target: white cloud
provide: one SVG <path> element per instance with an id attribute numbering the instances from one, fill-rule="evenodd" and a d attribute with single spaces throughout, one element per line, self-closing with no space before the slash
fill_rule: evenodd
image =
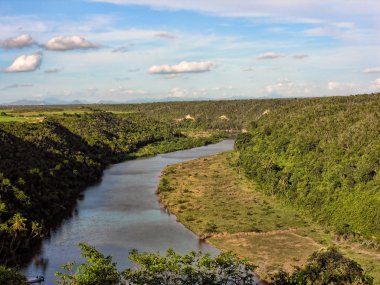
<path id="1" fill-rule="evenodd" d="M 181 97 L 185 97 L 189 95 L 189 91 L 186 89 L 175 87 L 177 88 L 172 88 L 169 93 L 169 97 L 175 97 L 179 98 Z"/>
<path id="2" fill-rule="evenodd" d="M 378 78 L 374 80 L 370 86 L 370 90 L 373 92 L 380 92 L 380 78 Z"/>
<path id="3" fill-rule="evenodd" d="M 57 73 L 63 70 L 61 69 L 63 68 L 49 68 L 47 69 L 46 70 L 45 68 L 44 73 L 48 74 Z"/>
<path id="4" fill-rule="evenodd" d="M 34 53 L 36 54 L 26 55 L 22 55 L 15 59 L 13 63 L 8 67 L 4 69 L 4 71 L 9 73 L 20 72 L 28 72 L 36 70 L 40 65 L 42 60 L 42 54 L 40 53 Z"/>
<path id="5" fill-rule="evenodd" d="M 251 72 L 255 71 L 255 68 L 253 67 L 246 67 L 248 68 L 243 68 L 242 71 L 247 72 Z"/>
<path id="6" fill-rule="evenodd" d="M 210 61 L 194 62 L 190 62 L 184 61 L 180 63 L 179 64 L 170 66 L 171 65 L 155 65 L 149 68 L 149 73 L 154 74 L 165 74 L 186 73 L 198 73 L 212 71 L 210 70 L 216 66 L 215 62 Z"/>
<path id="7" fill-rule="evenodd" d="M 333 81 L 329 81 L 327 85 L 327 89 L 331 91 L 348 91 L 354 89 L 357 85 L 354 83 L 345 83 Z"/>
<path id="8" fill-rule="evenodd" d="M 87 41 L 85 38 L 77 36 L 59 36 L 51 39 L 46 43 L 45 48 L 49 50 L 62 51 L 64 51 L 76 49 L 82 49 L 99 48 L 100 46 L 91 42 Z"/>
<path id="9" fill-rule="evenodd" d="M 6 49 L 18 48 L 22 48 L 31 46 L 35 44 L 35 42 L 31 36 L 27 34 L 24 34 L 19 36 L 6 39 L 4 41 L 0 42 L 0 47 Z"/>
<path id="10" fill-rule="evenodd" d="M 299 95 L 304 96 L 312 91 L 313 86 L 309 86 L 304 84 L 300 84 L 294 83 L 294 82 L 287 79 L 283 79 L 285 80 L 280 80 L 278 81 L 274 84 L 268 85 L 264 88 L 264 92 L 269 93 L 267 94 L 285 95 L 289 95 L 293 97 L 295 97 Z"/>
<path id="11" fill-rule="evenodd" d="M 309 55 L 305 54 L 300 54 L 298 55 L 291 56 L 295 59 L 304 59 L 309 57 Z"/>
<path id="12" fill-rule="evenodd" d="M 178 38 L 174 35 L 167 32 L 160 32 L 156 34 L 155 33 L 155 37 L 170 39 L 174 39 Z"/>
<path id="13" fill-rule="evenodd" d="M 121 46 L 112 50 L 113 53 L 125 53 L 129 51 L 131 47 L 131 45 L 127 45 L 125 46 Z"/>
<path id="14" fill-rule="evenodd" d="M 149 6 L 156 9 L 181 10 L 190 10 L 214 14 L 221 16 L 238 17 L 253 17 L 276 16 L 277 19 L 284 19 L 284 18 L 308 22 L 313 22 L 318 21 L 314 18 L 324 19 L 329 18 L 339 18 L 346 19 L 351 16 L 368 16 L 377 17 L 380 11 L 380 6 L 377 0 L 367 0 L 355 1 L 339 0 L 321 1 L 299 0 L 289 0 L 285 1 L 277 0 L 255 1 L 239 0 L 210 0 L 206 1 L 202 0 L 183 1 L 173 0 L 90 0 L 94 2 L 104 2 L 122 5 L 142 5 Z M 348 23 L 336 23 L 347 27 Z"/>
<path id="15" fill-rule="evenodd" d="M 148 93 L 146 90 L 136 89 L 132 89 L 123 87 L 119 87 L 117 88 L 112 88 L 108 90 L 109 93 L 113 95 L 144 95 Z"/>
<path id="16" fill-rule="evenodd" d="M 258 56 L 257 57 L 258 60 L 275 59 L 280 58 L 285 56 L 278 54 L 277 54 L 273 52 L 267 52 L 265 53 L 264 53 Z"/>
<path id="17" fill-rule="evenodd" d="M 380 67 L 375 67 L 371 68 L 368 68 L 363 70 L 363 73 L 380 73 Z"/>
<path id="18" fill-rule="evenodd" d="M 29 87 L 34 86 L 31 84 L 21 84 L 16 83 L 12 84 L 5 86 L 2 88 L 1 89 L 1 90 L 14 89 L 18 88 Z"/>

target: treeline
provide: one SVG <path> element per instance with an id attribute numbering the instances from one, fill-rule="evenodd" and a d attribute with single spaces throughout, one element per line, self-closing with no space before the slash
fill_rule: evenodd
<path id="1" fill-rule="evenodd" d="M 181 140 L 190 141 L 176 129 L 168 124 L 156 121 L 140 113 L 121 116 L 105 112 L 94 112 L 90 113 L 52 117 L 39 124 L 20 123 L 0 123 L 0 264 L 11 265 L 18 264 L 20 255 L 26 255 L 30 252 L 30 248 L 49 232 L 62 218 L 70 213 L 81 190 L 101 177 L 102 172 L 106 165 L 133 157 L 133 153 L 150 144 L 165 143 L 166 147 L 163 151 L 177 150 Z M 204 144 L 204 139 L 197 139 L 181 146 L 186 147 L 198 146 Z"/>
<path id="2" fill-rule="evenodd" d="M 122 111 L 141 112 L 157 120 L 175 124 L 177 126 L 185 128 L 211 129 L 232 130 L 240 130 L 246 127 L 248 122 L 258 118 L 264 112 L 269 109 L 272 109 L 297 99 L 273 99 L 269 100 L 234 100 L 212 101 L 184 102 L 147 103 L 141 104 L 100 105 L 95 107 L 103 110 Z"/>
<path id="3" fill-rule="evenodd" d="M 12 106 L 13 111 L 9 111 L 8 114 L 26 114 L 29 112 L 42 115 L 51 112 L 80 111 L 87 110 L 100 110 L 120 113 L 125 112 L 142 113 L 158 121 L 164 122 L 173 126 L 188 129 L 201 129 L 240 130 L 247 127 L 249 122 L 258 118 L 266 111 L 273 109 L 298 99 L 269 99 L 265 100 L 234 100 L 212 101 L 171 102 L 148 103 L 136 104 L 111 104 L 54 106 Z"/>
<path id="4" fill-rule="evenodd" d="M 380 94 L 373 95 L 309 99 L 292 101 L 271 111 L 250 123 L 249 133 L 240 134 L 234 146 L 241 153 L 239 162 L 248 177 L 252 178 L 262 190 L 269 194 L 278 195 L 310 214 L 316 220 L 325 224 L 332 225 L 340 236 L 362 239 L 369 245 L 379 244 L 380 239 Z"/>

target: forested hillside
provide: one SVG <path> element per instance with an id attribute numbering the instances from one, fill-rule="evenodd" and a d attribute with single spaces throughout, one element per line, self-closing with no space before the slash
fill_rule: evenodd
<path id="1" fill-rule="evenodd" d="M 184 102 L 167 102 L 138 104 L 90 105 L 43 106 L 14 106 L 3 110 L 3 113 L 9 115 L 2 118 L 7 119 L 12 119 L 8 116 L 17 116 L 17 120 L 26 117 L 33 118 L 45 116 L 52 114 L 81 112 L 95 110 L 102 110 L 119 114 L 128 113 L 142 113 L 153 119 L 183 128 L 210 129 L 217 129 L 240 130 L 247 127 L 249 122 L 257 119 L 266 111 L 300 99 L 272 99 L 268 100 L 236 100 L 214 101 Z"/>
<path id="2" fill-rule="evenodd" d="M 289 99 L 285 100 L 274 99 L 270 100 L 236 100 L 214 101 L 186 102 L 175 102 L 157 103 L 135 104 L 107 105 L 100 105 L 96 108 L 107 110 L 140 112 L 147 114 L 151 117 L 164 122 L 176 122 L 177 126 L 213 129 L 221 129 L 240 130 L 246 127 L 248 122 L 258 118 L 265 110 L 275 108 L 297 99 Z"/>
<path id="3" fill-rule="evenodd" d="M 164 123 L 156 121 L 142 114 L 129 114 L 119 115 L 103 112 L 88 113 L 60 116 L 49 118 L 40 123 L 0 123 L 0 264 L 13 264 L 19 255 L 29 252 L 31 245 L 47 234 L 49 229 L 57 223 L 70 212 L 80 191 L 86 186 L 97 181 L 100 177 L 103 169 L 107 164 L 124 160 L 130 157 L 132 153 L 149 144 L 163 143 L 165 147 L 160 149 L 161 152 L 175 150 L 181 147 L 199 146 L 212 141 L 213 138 L 188 139 L 176 129 Z"/>
<path id="4" fill-rule="evenodd" d="M 311 215 L 316 221 L 334 226 L 338 234 L 359 239 L 364 238 L 370 246 L 380 242 L 380 94 L 372 95 L 295 100 L 271 110 L 256 120 L 251 122 L 249 132 L 239 136 L 235 145 L 240 152 L 239 162 L 248 177 L 254 180 L 261 189 L 267 193 L 280 196 Z"/>

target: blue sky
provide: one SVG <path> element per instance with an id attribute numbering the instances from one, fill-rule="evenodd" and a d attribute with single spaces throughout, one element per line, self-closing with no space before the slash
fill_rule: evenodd
<path id="1" fill-rule="evenodd" d="M 287 0 L 210 0 L 206 1 L 154 0 L 14 0 L 10 1 L 0 0 L 0 103 L 24 99 L 41 100 L 52 97 L 64 100 L 85 100 L 91 102 L 106 100 L 122 102 L 144 98 L 158 99 L 168 97 L 191 98 L 221 98 L 244 97 L 256 98 L 273 97 L 305 97 L 380 92 L 380 3 L 376 0 Z"/>

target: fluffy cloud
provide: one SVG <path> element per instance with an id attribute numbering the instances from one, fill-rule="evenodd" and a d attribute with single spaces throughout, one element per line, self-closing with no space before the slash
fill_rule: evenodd
<path id="1" fill-rule="evenodd" d="M 372 92 L 376 92 L 380 91 L 380 78 L 376 78 L 378 79 L 375 79 L 372 83 L 370 87 L 370 89 Z"/>
<path id="2" fill-rule="evenodd" d="M 100 46 L 91 42 L 87 41 L 85 38 L 77 36 L 59 36 L 51 39 L 46 43 L 45 48 L 49 50 L 62 51 L 72 50 L 77 49 L 84 49 L 99 48 Z"/>
<path id="3" fill-rule="evenodd" d="M 297 84 L 287 79 L 283 79 L 285 80 L 280 80 L 275 83 L 276 84 L 268 85 L 264 88 L 264 92 L 274 95 L 286 95 L 294 97 L 299 95 L 304 96 L 312 91 L 312 86 L 308 86 L 303 84 Z"/>
<path id="4" fill-rule="evenodd" d="M 190 62 L 184 61 L 180 63 L 179 64 L 170 66 L 171 65 L 159 65 L 161 66 L 155 65 L 149 68 L 149 73 L 154 74 L 166 74 L 187 73 L 198 73 L 211 71 L 212 68 L 215 67 L 215 63 L 210 61 L 194 62 Z"/>
<path id="5" fill-rule="evenodd" d="M 280 58 L 285 56 L 278 54 L 271 52 L 267 52 L 262 54 L 257 57 L 258 60 L 275 59 Z"/>
<path id="6" fill-rule="evenodd" d="M 13 63 L 3 71 L 11 73 L 18 72 L 28 72 L 36 70 L 40 65 L 42 60 L 42 54 L 40 53 L 34 53 L 36 54 L 26 55 L 22 55 L 15 59 Z"/>
<path id="7" fill-rule="evenodd" d="M 189 95 L 189 91 L 186 89 L 175 87 L 177 88 L 172 88 L 169 92 L 169 97 L 174 97 L 178 98 L 185 97 Z"/>
<path id="8" fill-rule="evenodd" d="M 22 48 L 34 45 L 36 43 L 35 42 L 31 36 L 27 34 L 26 34 L 6 39 L 4 41 L 0 42 L 0 47 L 3 48 L 7 49 L 18 48 Z"/>
<path id="9" fill-rule="evenodd" d="M 371 68 L 368 68 L 363 70 L 363 73 L 380 73 L 380 67 L 375 67 Z"/>
<path id="10" fill-rule="evenodd" d="M 357 85 L 353 83 L 344 83 L 340 82 L 330 81 L 327 85 L 327 89 L 331 91 L 348 91 L 354 89 Z"/>

